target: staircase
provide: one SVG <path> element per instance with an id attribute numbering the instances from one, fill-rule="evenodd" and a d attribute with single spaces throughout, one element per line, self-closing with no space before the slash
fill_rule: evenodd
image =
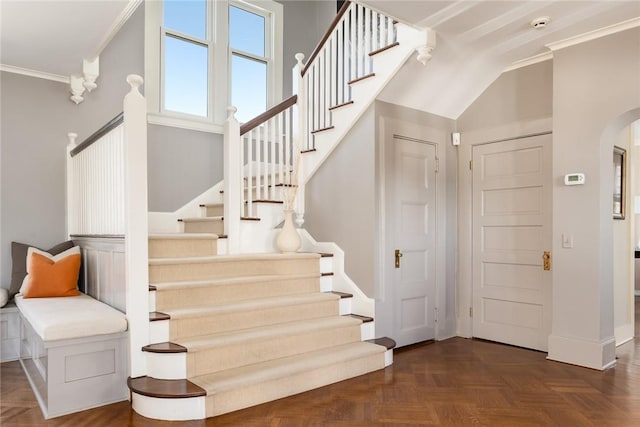
<path id="1" fill-rule="evenodd" d="M 321 283 L 331 279 L 331 255 L 310 253 L 237 255 L 217 255 L 218 235 L 210 233 L 150 234 L 149 245 L 150 312 L 149 325 L 151 344 L 142 348 L 146 356 L 147 376 L 129 379 L 133 409 L 145 417 L 168 420 L 203 419 L 284 397 L 383 368 L 392 362 L 393 340 L 372 340 L 373 319 L 350 314 L 350 294 L 320 291 L 330 285 Z"/>
<path id="2" fill-rule="evenodd" d="M 200 215 L 165 219 L 177 221 L 179 232 L 149 234 L 149 344 L 143 348 L 147 375 L 129 380 L 134 410 L 145 417 L 167 420 L 186 420 L 207 418 L 299 393 L 384 368 L 392 363 L 394 342 L 388 338 L 376 339 L 373 318 L 352 313 L 351 306 L 364 307 L 362 293 L 336 292 L 334 256 L 328 253 L 277 253 L 273 243 L 277 225 L 283 220 L 283 209 L 295 209 L 298 225 L 304 222 L 304 186 L 411 54 L 432 44 L 433 35 L 407 26 L 355 2 L 346 2 L 323 40 L 305 65 L 299 53 L 294 71 L 294 96 L 240 127 L 231 108 L 225 128 L 225 178 L 220 191 L 209 191 L 207 200 L 197 199 L 186 211 L 200 211 Z M 167 223 L 155 229 L 166 231 L 177 227 Z"/>

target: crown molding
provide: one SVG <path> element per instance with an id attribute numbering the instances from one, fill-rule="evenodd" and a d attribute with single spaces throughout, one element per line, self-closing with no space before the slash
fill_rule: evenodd
<path id="1" fill-rule="evenodd" d="M 548 51 L 520 60 L 514 62 L 503 70 L 503 73 L 506 72 L 515 70 L 524 67 L 538 63 L 553 59 L 553 51 Z"/>
<path id="2" fill-rule="evenodd" d="M 628 20 L 592 31 L 583 34 L 547 44 L 546 46 L 553 51 L 555 51 L 603 37 L 640 26 L 640 17 L 636 17 Z"/>
<path id="3" fill-rule="evenodd" d="M 69 84 L 70 80 L 68 76 L 59 75 L 40 71 L 25 68 L 9 65 L 4 64 L 0 64 L 0 71 L 3 71 L 23 75 L 31 77 L 49 80 L 67 84 Z"/>
<path id="4" fill-rule="evenodd" d="M 113 22 L 100 43 L 95 53 L 91 59 L 99 57 L 102 52 L 108 45 L 111 41 L 137 9 L 143 2 L 143 0 L 129 0 L 129 2 L 119 15 Z"/>

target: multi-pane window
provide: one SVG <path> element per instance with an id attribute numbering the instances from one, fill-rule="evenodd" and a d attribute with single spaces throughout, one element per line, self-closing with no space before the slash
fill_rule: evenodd
<path id="1" fill-rule="evenodd" d="M 155 123 L 162 123 L 165 116 L 167 124 L 188 127 L 191 121 L 220 126 L 226 117 L 226 107 L 231 104 L 238 108 L 237 117 L 239 121 L 245 122 L 265 111 L 273 103 L 280 101 L 282 72 L 282 5 L 269 0 L 165 0 L 161 2 L 146 3 L 148 8 L 147 27 L 160 29 L 160 39 L 150 31 L 146 32 L 152 43 L 147 60 L 149 64 L 159 64 L 148 66 L 149 86 L 158 92 L 150 97 L 150 114 L 158 114 Z"/>
<path id="2" fill-rule="evenodd" d="M 182 113 L 204 117 L 208 117 L 208 104 L 209 82 L 208 67 L 209 45 L 207 34 L 207 2 L 203 0 L 196 1 L 192 0 L 182 1 L 171 0 L 164 2 L 163 25 L 163 46 L 164 58 L 162 78 L 163 110 Z"/>
<path id="3" fill-rule="evenodd" d="M 245 122 L 265 111 L 267 104 L 267 88 L 269 57 L 267 40 L 267 21 L 266 17 L 253 11 L 232 4 L 229 8 L 229 39 L 231 86 L 231 102 L 238 110 L 237 117 L 240 122 Z"/>

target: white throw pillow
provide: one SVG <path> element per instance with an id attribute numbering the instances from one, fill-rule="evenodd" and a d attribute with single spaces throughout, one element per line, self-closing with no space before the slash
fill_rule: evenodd
<path id="1" fill-rule="evenodd" d="M 0 307 L 4 307 L 7 304 L 8 300 L 8 289 L 2 288 L 0 288 Z"/>

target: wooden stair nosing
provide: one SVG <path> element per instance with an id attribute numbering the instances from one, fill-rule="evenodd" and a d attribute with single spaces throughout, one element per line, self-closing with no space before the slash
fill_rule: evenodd
<path id="1" fill-rule="evenodd" d="M 273 200 L 261 199 L 259 200 L 252 200 L 252 203 L 263 203 L 278 204 L 282 204 L 285 202 L 278 200 Z M 248 204 L 248 200 L 243 203 Z"/>
<path id="2" fill-rule="evenodd" d="M 326 273 L 321 273 L 321 277 L 325 277 L 332 276 L 335 274 L 332 272 L 324 272 Z"/>
<path id="3" fill-rule="evenodd" d="M 301 154 L 309 153 L 318 151 L 314 148 L 310 148 L 312 149 L 301 150 Z"/>
<path id="4" fill-rule="evenodd" d="M 157 287 L 154 285 L 149 285 L 149 288 L 148 289 L 150 292 L 157 291 Z"/>
<path id="5" fill-rule="evenodd" d="M 314 135 L 322 132 L 331 130 L 335 128 L 334 126 L 328 126 L 328 127 L 317 129 L 310 132 L 313 136 Z"/>
<path id="6" fill-rule="evenodd" d="M 335 291 L 329 291 L 325 293 L 330 293 L 338 296 L 342 299 L 349 298 L 353 298 L 353 294 L 343 292 Z"/>
<path id="7" fill-rule="evenodd" d="M 353 102 L 355 101 L 351 100 L 340 104 L 338 104 L 328 108 L 329 111 L 333 111 L 333 110 L 341 108 L 355 103 Z"/>
<path id="8" fill-rule="evenodd" d="M 372 317 L 359 315 L 355 314 L 347 314 L 344 316 L 349 316 L 360 320 L 364 323 L 366 323 L 373 322 L 374 320 Z"/>
<path id="9" fill-rule="evenodd" d="M 244 217 L 243 215 L 240 219 L 244 221 L 260 221 L 261 219 L 262 218 L 256 217 Z"/>
<path id="10" fill-rule="evenodd" d="M 347 83 L 349 84 L 353 84 L 364 80 L 373 77 L 375 77 L 375 73 L 372 73 L 365 75 L 352 80 Z"/>
<path id="11" fill-rule="evenodd" d="M 163 379 L 157 379 L 150 377 L 145 376 L 134 378 L 129 377 L 126 383 L 132 392 L 145 396 L 155 398 L 185 398 L 202 397 L 206 396 L 206 391 L 190 381 L 186 379 L 169 380 Z"/>
<path id="12" fill-rule="evenodd" d="M 222 216 L 213 216 L 209 217 L 188 218 L 180 218 L 176 221 L 181 222 L 201 222 L 220 221 L 224 221 L 224 217 Z"/>
<path id="13" fill-rule="evenodd" d="M 383 346 L 387 348 L 387 350 L 390 350 L 396 347 L 397 343 L 392 338 L 386 337 L 380 337 L 375 339 L 365 340 L 365 342 L 367 342 L 372 343 Z"/>
<path id="14" fill-rule="evenodd" d="M 160 312 L 155 311 L 153 312 L 149 312 L 149 321 L 152 322 L 157 321 L 168 320 L 171 318 L 168 314 Z"/>
<path id="15" fill-rule="evenodd" d="M 399 42 L 396 41 L 396 42 L 381 48 L 373 51 L 368 54 L 371 57 L 390 49 L 394 47 L 399 46 Z"/>
<path id="16" fill-rule="evenodd" d="M 150 344 L 142 347 L 142 352 L 159 353 L 170 354 L 183 353 L 187 353 L 187 348 L 181 345 L 170 342 L 164 342 L 160 343 Z"/>

